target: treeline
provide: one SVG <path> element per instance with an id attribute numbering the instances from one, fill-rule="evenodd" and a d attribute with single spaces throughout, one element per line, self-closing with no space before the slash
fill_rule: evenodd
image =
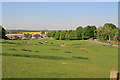
<path id="1" fill-rule="evenodd" d="M 84 28 L 81 26 L 79 27 L 75 30 L 71 30 L 59 31 L 53 31 L 48 33 L 47 36 L 50 37 L 54 37 L 54 39 L 59 40 L 67 40 L 65 39 L 71 40 L 75 40 L 88 39 L 92 37 L 94 37 L 94 32 L 97 28 L 94 26 L 87 26 Z"/>
<path id="2" fill-rule="evenodd" d="M 82 26 L 76 28 L 78 29 L 74 30 L 70 30 L 58 31 L 53 31 L 48 33 L 47 36 L 50 37 L 54 37 L 54 39 L 59 40 L 82 40 L 83 39 L 84 40 L 92 38 L 96 38 L 101 41 L 114 41 L 115 42 L 120 41 L 120 34 L 119 36 L 120 29 L 115 26 L 114 24 L 110 23 L 106 23 L 102 28 L 102 26 L 98 28 L 95 27 L 97 26 L 89 26 L 89 25 L 83 28 Z"/>

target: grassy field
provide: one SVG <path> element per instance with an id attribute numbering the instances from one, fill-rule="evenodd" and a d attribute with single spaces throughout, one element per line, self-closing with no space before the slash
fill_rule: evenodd
<path id="1" fill-rule="evenodd" d="M 109 78 L 110 74 L 111 69 L 118 70 L 118 48 L 110 46 L 93 43 L 91 43 L 87 40 L 75 40 L 71 41 L 67 40 L 49 40 L 48 38 L 48 44 L 45 44 L 46 39 L 45 41 L 44 39 L 42 40 L 24 40 L 24 41 L 28 43 L 24 44 L 23 45 L 23 40 L 4 40 L 2 42 L 2 68 L 3 78 Z M 67 45 L 63 47 L 56 45 L 57 43 L 61 44 L 63 43 Z M 39 44 L 37 43 L 40 42 L 44 42 L 44 44 Z M 51 43 L 54 43 L 54 45 L 49 44 Z"/>

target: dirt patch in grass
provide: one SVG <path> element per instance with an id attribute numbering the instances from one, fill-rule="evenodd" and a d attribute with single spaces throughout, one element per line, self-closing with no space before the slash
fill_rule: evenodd
<path id="1" fill-rule="evenodd" d="M 68 64 L 66 62 L 62 62 L 61 64 Z"/>
<path id="2" fill-rule="evenodd" d="M 65 43 L 64 45 L 61 45 L 61 47 L 66 47 Z"/>
<path id="3" fill-rule="evenodd" d="M 24 68 L 20 69 L 23 70 L 24 70 Z"/>

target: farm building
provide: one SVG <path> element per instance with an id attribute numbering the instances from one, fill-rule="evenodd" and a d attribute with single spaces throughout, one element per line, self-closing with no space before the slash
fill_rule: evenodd
<path id="1" fill-rule="evenodd" d="M 44 39 L 48 37 L 44 34 L 32 34 L 32 37 L 38 39 Z"/>
<path id="2" fill-rule="evenodd" d="M 6 34 L 6 36 L 10 39 L 22 39 L 23 36 L 24 38 L 24 34 Z"/>
<path id="3" fill-rule="evenodd" d="M 32 34 L 32 38 L 33 37 L 37 39 L 41 39 L 41 35 L 39 34 Z"/>

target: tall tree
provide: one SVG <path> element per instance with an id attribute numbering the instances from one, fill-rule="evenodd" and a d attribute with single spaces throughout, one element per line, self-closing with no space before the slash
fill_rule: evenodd
<path id="1" fill-rule="evenodd" d="M 105 23 L 107 24 L 104 24 L 103 28 L 106 33 L 106 36 L 108 36 L 108 40 L 111 41 L 112 30 L 116 29 L 116 26 L 114 24 L 110 23 Z"/>
<path id="2" fill-rule="evenodd" d="M 45 31 L 42 31 L 41 34 L 45 34 Z"/>
<path id="3" fill-rule="evenodd" d="M 52 31 L 51 33 L 51 37 L 54 37 L 56 33 L 56 31 Z"/>
<path id="4" fill-rule="evenodd" d="M 111 29 L 116 29 L 116 26 L 114 24 L 110 23 L 105 23 L 103 27 L 104 28 L 109 26 Z"/>
<path id="5" fill-rule="evenodd" d="M 92 37 L 94 37 L 94 31 L 93 27 L 92 27 L 88 25 L 89 26 L 86 26 L 83 30 L 82 39 L 88 39 Z"/>
<path id="6" fill-rule="evenodd" d="M 62 31 L 60 34 L 60 38 L 61 40 L 65 40 L 65 31 Z"/>
<path id="7" fill-rule="evenodd" d="M 120 42 L 120 29 L 118 27 L 116 34 L 116 41 L 119 42 Z"/>
<path id="8" fill-rule="evenodd" d="M 71 34 L 68 34 L 68 39 L 71 40 L 75 40 L 76 38 L 75 31 L 74 30 L 69 33 Z"/>
<path id="9" fill-rule="evenodd" d="M 97 34 L 96 30 L 97 30 L 96 26 L 93 25 L 92 27 L 91 25 L 92 31 L 93 29 L 92 33 L 92 37 L 96 38 L 95 37 L 96 32 Z"/>
<path id="10" fill-rule="evenodd" d="M 4 38 L 6 38 L 5 34 L 6 36 L 6 31 L 0 24 L 0 38 L 6 39 Z"/>
<path id="11" fill-rule="evenodd" d="M 76 39 L 80 40 L 81 38 L 82 40 L 82 33 L 83 29 L 81 25 L 80 27 L 77 27 L 76 32 Z"/>
<path id="12" fill-rule="evenodd" d="M 54 39 L 59 40 L 60 39 L 60 35 L 61 31 L 57 31 L 54 37 Z"/>
<path id="13" fill-rule="evenodd" d="M 48 37 L 51 37 L 51 33 L 49 31 L 47 34 Z"/>

